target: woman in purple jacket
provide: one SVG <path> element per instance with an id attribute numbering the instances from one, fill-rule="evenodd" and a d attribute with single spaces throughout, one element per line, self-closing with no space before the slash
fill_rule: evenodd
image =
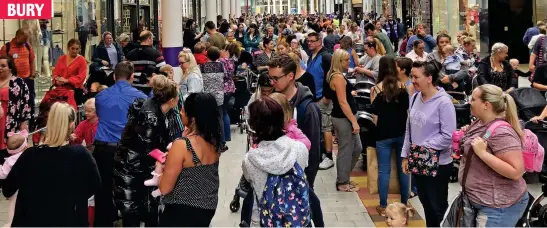
<path id="1" fill-rule="evenodd" d="M 427 227 L 439 227 L 445 212 L 448 207 L 448 188 L 449 180 L 452 169 L 451 146 L 451 133 L 456 130 L 456 118 L 455 109 L 452 103 L 451 98 L 442 88 L 434 86 L 439 76 L 440 66 L 435 62 L 418 62 L 413 63 L 411 74 L 412 82 L 415 88 L 418 92 L 411 98 L 410 109 L 401 157 L 403 157 L 402 168 L 408 173 L 408 158 L 410 151 L 411 145 L 417 145 L 428 149 L 432 152 L 438 152 L 438 167 L 436 175 L 421 175 L 413 173 L 413 180 L 416 184 L 420 201 L 423 206 L 425 214 Z"/>

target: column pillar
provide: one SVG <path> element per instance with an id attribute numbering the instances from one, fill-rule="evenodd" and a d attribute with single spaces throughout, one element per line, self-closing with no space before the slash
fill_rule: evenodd
<path id="1" fill-rule="evenodd" d="M 267 4 L 267 9 L 266 13 L 271 14 L 271 11 L 270 0 L 266 0 Z"/>
<path id="2" fill-rule="evenodd" d="M 236 0 L 230 0 L 230 13 L 232 17 L 237 17 L 240 15 L 236 15 Z"/>
<path id="3" fill-rule="evenodd" d="M 206 12 L 204 25 L 207 21 L 211 21 L 215 23 L 216 24 L 217 11 L 217 7 L 216 0 L 205 0 L 205 10 Z"/>
<path id="4" fill-rule="evenodd" d="M 303 0 L 296 0 L 297 4 L 297 14 L 301 14 L 302 13 L 301 2 Z"/>
<path id="5" fill-rule="evenodd" d="M 221 0 L 222 9 L 221 10 L 223 18 L 227 19 L 229 23 L 230 13 L 230 0 Z"/>
<path id="6" fill-rule="evenodd" d="M 241 16 L 242 15 L 241 8 L 242 4 L 241 6 L 241 0 L 235 0 L 236 2 L 236 14 L 237 16 Z"/>
<path id="7" fill-rule="evenodd" d="M 289 0 L 287 0 L 287 14 L 290 15 L 291 13 L 291 7 L 292 9 L 291 5 L 291 1 Z"/>
<path id="8" fill-rule="evenodd" d="M 161 33 L 162 37 L 163 55 L 167 63 L 175 67 L 179 65 L 178 59 L 178 55 L 180 51 L 182 51 L 183 40 L 182 37 L 183 32 L 182 27 L 182 21 L 180 17 L 180 13 L 182 10 L 182 5 L 180 0 L 163 0 L 161 5 L 162 9 L 162 29 Z"/>
<path id="9" fill-rule="evenodd" d="M 276 0 L 272 0 L 273 2 L 273 6 L 272 13 L 275 14 L 276 14 L 277 10 L 276 9 Z"/>
<path id="10" fill-rule="evenodd" d="M 279 14 L 283 14 L 283 0 L 279 0 Z"/>
<path id="11" fill-rule="evenodd" d="M 314 14 L 315 12 L 314 0 L 310 0 L 310 8 L 308 13 L 310 14 Z"/>

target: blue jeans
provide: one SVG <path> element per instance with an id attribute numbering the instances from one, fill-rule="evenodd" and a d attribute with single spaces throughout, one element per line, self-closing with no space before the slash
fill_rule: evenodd
<path id="1" fill-rule="evenodd" d="M 504 208 L 492 208 L 472 203 L 472 205 L 477 211 L 476 225 L 479 227 L 515 227 L 518 221 L 522 216 L 528 204 L 529 196 L 527 191 L 518 202 L 511 206 Z"/>
<path id="2" fill-rule="evenodd" d="M 228 114 L 228 109 L 230 108 L 229 101 L 231 99 L 232 95 L 232 93 L 225 93 L 224 98 L 223 111 L 222 116 L 223 114 L 224 133 L 223 131 L 224 137 L 224 141 L 231 141 L 231 135 L 230 124 L 231 126 L 230 118 Z"/>
<path id="3" fill-rule="evenodd" d="M 404 136 L 399 136 L 401 137 L 387 139 L 376 142 L 377 155 L 378 161 L 378 188 L 380 199 L 380 207 L 387 207 L 387 202 L 389 187 L 391 167 L 391 163 L 392 149 L 394 148 L 396 152 L 396 161 L 399 180 L 400 187 L 401 203 L 406 205 L 408 200 L 409 192 L 409 177 L 403 173 L 402 166 L 402 162 L 401 153 L 403 145 L 404 140 Z"/>

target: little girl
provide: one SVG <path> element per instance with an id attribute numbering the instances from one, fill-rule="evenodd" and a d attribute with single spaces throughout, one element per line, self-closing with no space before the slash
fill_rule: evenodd
<path id="1" fill-rule="evenodd" d="M 399 202 L 395 202 L 387 206 L 386 211 L 386 222 L 389 228 L 390 227 L 407 227 L 409 218 L 413 216 L 413 209 L 408 207 L 405 205 Z"/>
<path id="2" fill-rule="evenodd" d="M 310 141 L 297 126 L 296 119 L 296 113 L 291 107 L 287 99 L 284 94 L 278 93 L 273 93 L 268 96 L 273 99 L 277 102 L 282 106 L 284 110 L 285 124 L 285 130 L 286 136 L 290 138 L 303 143 L 309 151 L 311 145 Z"/>
<path id="3" fill-rule="evenodd" d="M 24 130 L 17 133 L 9 132 L 7 142 L 7 152 L 12 155 L 7 158 L 4 163 L 0 168 L 0 179 L 6 179 L 14 164 L 15 164 L 22 152 L 26 150 L 27 146 L 28 130 Z M 11 227 L 12 220 L 14 215 L 15 204 L 17 195 L 16 192 L 10 199 L 9 209 L 8 216 L 9 214 L 8 223 L 3 227 Z"/>

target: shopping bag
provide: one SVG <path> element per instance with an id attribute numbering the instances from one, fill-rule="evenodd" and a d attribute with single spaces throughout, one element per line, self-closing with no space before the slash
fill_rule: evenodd
<path id="1" fill-rule="evenodd" d="M 367 147 L 367 177 L 369 194 L 378 194 L 378 164 L 377 153 L 376 148 Z M 392 152 L 391 161 L 390 181 L 389 186 L 389 194 L 399 194 L 400 192 L 399 181 L 396 163 L 396 156 L 399 156 L 394 149 Z"/>

